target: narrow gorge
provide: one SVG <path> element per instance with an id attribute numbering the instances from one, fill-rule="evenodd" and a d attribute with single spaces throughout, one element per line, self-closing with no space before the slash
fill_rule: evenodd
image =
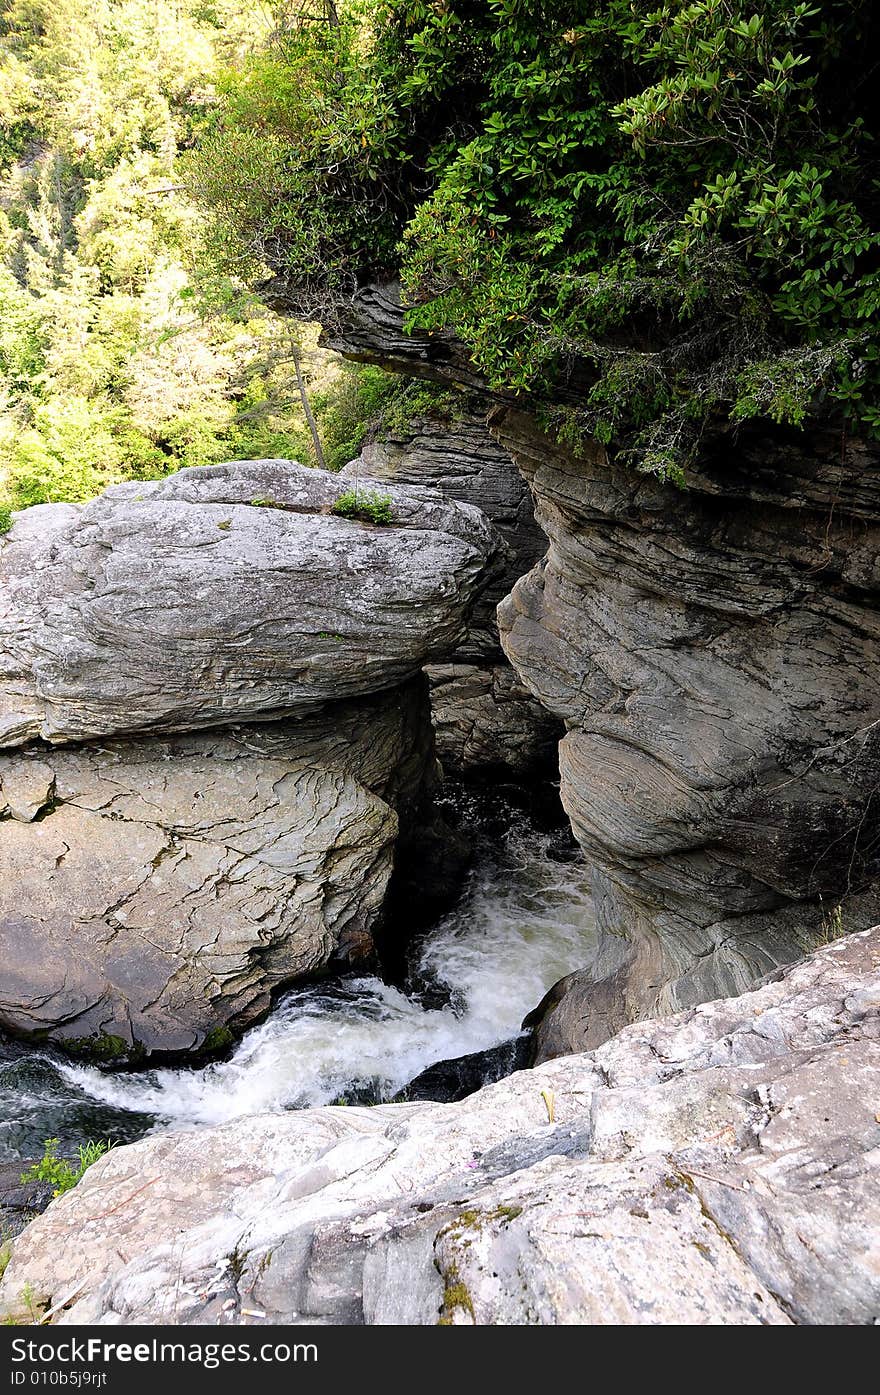
<path id="1" fill-rule="evenodd" d="M 753 469 L 739 487 L 730 460 L 685 497 L 555 447 L 525 413 L 467 387 L 445 416 L 416 422 L 407 438 L 368 448 L 337 477 L 274 460 L 187 471 L 155 484 L 118 486 L 83 509 L 50 505 L 21 514 L 0 545 L 4 583 L 2 1027 L 20 1042 L 45 1043 L 50 1054 L 10 1045 L 0 1078 L 7 1099 L 30 1099 L 6 1143 L 20 1157 L 51 1131 L 71 1141 L 96 1120 L 123 1140 L 159 1128 L 137 1167 L 193 1138 L 200 1153 L 216 1128 L 221 1157 L 246 1143 L 262 1110 L 279 1140 L 286 1109 L 409 1098 L 453 1099 L 515 1069 L 594 1048 L 630 1024 L 731 996 L 832 938 L 880 922 L 876 877 L 878 837 L 877 508 L 863 451 L 784 454 L 800 500 L 782 505 Z M 34 1269 L 42 1225 L 58 1245 L 59 1202 L 16 1248 L 2 1293 L 35 1283 L 53 1305 L 80 1268 Z M 131 1267 L 135 1260 L 70 1309 L 70 1320 L 159 1320 L 115 1297 Z M 383 527 L 332 513 L 352 480 L 391 498 L 394 522 Z M 376 324 L 368 353 L 397 366 L 388 328 L 394 289 L 365 294 L 358 311 Z M 863 973 L 879 961 L 869 937 L 846 988 L 846 1033 L 865 1031 Z M 560 796 L 583 860 L 533 800 L 558 769 Z M 801 1050 L 789 1024 L 764 1036 L 756 1057 L 792 1070 Z M 390 965 L 417 933 L 407 982 L 374 976 L 376 935 Z M 743 1067 L 738 1028 L 722 1016 L 726 1045 L 712 1069 Z M 537 1099 L 563 1077 L 525 1071 L 515 1097 Z M 112 1185 L 126 1149 L 77 1189 Z M 289 1301 L 308 1317 L 340 1321 L 313 1296 Z M 801 1012 L 782 977 L 771 993 L 781 1012 Z M 501 1086 L 468 1106 L 481 1128 Z M 184 1290 L 161 1312 L 193 1321 Z M 345 1314 L 376 1304 L 356 1283 Z M 398 1106 L 418 1136 L 421 1105 Z M 493 787 L 508 801 L 500 814 L 485 803 Z M 818 1012 L 835 1015 L 836 978 Z M 73 1198 L 66 1208 L 79 1238 L 85 1233 Z M 544 1124 L 558 1147 L 555 1103 Z M 498 1204 L 478 1206 L 491 1232 Z M 181 1065 L 220 1052 L 225 1062 Z M 209 1205 L 226 1205 L 212 1181 Z"/>
<path id="2" fill-rule="evenodd" d="M 119 24 L 139 57 L 135 88 L 172 64 L 128 154 L 105 159 L 86 123 L 57 136 L 71 210 L 50 189 L 33 103 L 54 91 L 50 23 L 6 15 L 3 36 L 34 65 L 25 127 L 10 129 L 0 228 L 9 243 L 0 395 L 0 1318 L 9 1325 L 286 1326 L 870 1325 L 880 1322 L 880 467 L 873 206 L 839 152 L 848 144 L 874 169 L 843 78 L 880 37 L 863 5 L 809 28 L 812 9 L 763 0 L 753 21 L 711 1 L 656 13 L 616 0 L 554 5 L 294 5 L 257 24 L 234 3 L 185 9 L 187 74 L 130 4 Z M 13 334 L 36 335 L 20 290 L 80 340 L 29 359 Z M 77 320 L 49 275 L 51 219 L 62 220 L 53 264 L 95 298 Z M 126 180 L 124 259 L 103 180 Z M 71 361 L 102 384 L 72 416 Z M 105 15 L 94 52 L 125 48 Z M 117 313 L 132 343 L 96 337 Z M 160 365 L 175 409 L 156 416 Z"/>

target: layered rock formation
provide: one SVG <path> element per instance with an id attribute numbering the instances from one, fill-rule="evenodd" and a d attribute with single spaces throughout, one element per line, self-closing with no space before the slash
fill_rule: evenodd
<path id="1" fill-rule="evenodd" d="M 521 684 L 566 727 L 559 753 L 562 799 L 592 870 L 604 945 L 589 975 L 574 976 L 551 995 L 538 1049 L 543 1056 L 594 1045 L 631 1019 L 742 989 L 767 970 L 796 958 L 831 926 L 857 930 L 880 919 L 880 572 L 880 497 L 876 452 L 817 429 L 811 434 L 743 430 L 709 443 L 684 492 L 611 463 L 598 445 L 575 452 L 549 436 L 519 407 L 484 392 L 492 434 L 527 480 L 549 549 L 498 608 L 503 646 Z M 336 339 L 343 352 L 474 391 L 481 388 L 455 336 L 404 335 L 396 287 L 368 287 L 353 307 L 350 326 Z M 467 689 L 472 711 L 450 725 L 450 743 L 481 745 L 485 695 Z"/>
<path id="2" fill-rule="evenodd" d="M 480 508 L 507 544 L 506 559 L 474 610 L 468 634 L 453 656 L 455 667 L 429 665 L 427 670 L 432 689 L 432 706 L 438 753 L 447 772 L 462 775 L 498 770 L 522 779 L 555 772 L 557 743 L 562 733 L 561 724 L 517 682 L 501 650 L 495 611 L 517 580 L 546 552 L 546 537 L 535 521 L 532 494 L 507 452 L 494 442 L 486 425 L 486 400 L 470 394 L 432 416 L 417 418 L 405 433 L 365 447 L 360 457 L 341 470 L 342 477 L 370 488 L 389 483 L 431 488 L 454 500 Z"/>
<path id="3" fill-rule="evenodd" d="M 577 1049 L 601 1039 L 623 1021 L 741 989 L 774 964 L 790 961 L 831 921 L 851 931 L 874 923 L 879 915 L 880 800 L 880 620 L 876 558 L 880 541 L 880 496 L 864 454 L 817 437 L 768 458 L 766 443 L 723 445 L 682 493 L 610 464 L 599 448 L 575 460 L 519 412 L 501 407 L 493 415 L 493 429 L 529 480 L 550 545 L 547 558 L 520 581 L 498 611 L 504 647 L 522 681 L 568 728 L 560 748 L 561 792 L 575 834 L 594 868 L 598 915 L 606 934 L 597 989 L 586 979 L 543 1049 Z"/>
<path id="4" fill-rule="evenodd" d="M 336 517 L 330 510 L 347 485 L 336 477 L 287 462 L 263 460 L 188 471 L 153 484 L 119 485 L 82 509 L 51 505 L 24 513 L 0 546 L 0 861 L 0 1026 L 112 1057 L 216 1047 L 268 1009 L 271 991 L 339 958 L 349 961 L 368 955 L 385 901 L 402 817 L 408 849 L 419 852 L 416 828 L 433 779 L 434 755 L 422 666 L 455 650 L 468 633 L 472 608 L 497 567 L 503 546 L 482 513 L 423 489 L 391 488 L 393 523 L 384 528 Z"/>
<path id="5" fill-rule="evenodd" d="M 875 1113 L 880 1070 L 880 937 L 879 930 L 838 941 L 754 992 L 692 1009 L 668 1020 L 635 1024 L 594 1052 L 518 1073 L 456 1105 L 411 1104 L 266 1115 L 213 1129 L 156 1136 L 110 1153 L 19 1237 L 0 1287 L 0 1307 L 15 1317 L 24 1305 L 52 1305 L 57 1323 L 636 1324 L 714 1325 L 871 1324 L 880 1313 L 880 1131 Z"/>
<path id="6" fill-rule="evenodd" d="M 316 709 L 322 703 L 391 688 L 414 676 L 426 662 L 452 653 L 466 635 L 476 595 L 490 579 L 499 551 L 497 539 L 481 513 L 423 490 L 391 488 L 393 524 L 379 527 L 331 515 L 332 506 L 348 487 L 338 476 L 283 461 L 257 461 L 186 470 L 157 482 L 115 485 L 69 520 L 68 510 L 45 526 L 56 534 L 34 563 L 36 523 L 19 543 L 17 526 L 0 546 L 0 582 L 5 593 L 0 643 L 0 744 L 17 745 L 31 737 L 60 743 L 146 729 L 179 730 Z"/>
<path id="7" fill-rule="evenodd" d="M 560 731 L 558 723 L 537 703 L 507 663 L 468 664 L 431 665 L 427 671 L 430 684 L 432 717 L 439 755 L 445 770 L 461 774 L 494 774 L 526 780 L 549 776 L 555 771 Z"/>
<path id="8" fill-rule="evenodd" d="M 507 545 L 507 555 L 491 585 L 486 588 L 473 614 L 468 634 L 455 653 L 458 661 L 476 663 L 501 660 L 495 609 L 517 580 L 545 554 L 547 539 L 535 520 L 531 492 L 507 452 L 493 440 L 486 424 L 486 400 L 470 395 L 434 414 L 416 418 L 406 432 L 364 447 L 360 456 L 342 469 L 339 476 L 352 482 L 365 479 L 390 484 L 428 488 L 448 498 L 478 508 L 488 518 Z"/>

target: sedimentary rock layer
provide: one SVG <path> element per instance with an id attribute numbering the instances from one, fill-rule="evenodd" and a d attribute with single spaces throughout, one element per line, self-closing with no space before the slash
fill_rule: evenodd
<path id="1" fill-rule="evenodd" d="M 335 516 L 330 510 L 349 484 L 333 475 L 285 461 L 252 461 L 185 470 L 159 482 L 117 485 L 80 510 L 48 505 L 34 521 L 24 514 L 0 543 L 0 746 L 37 738 L 60 743 L 147 729 L 182 730 L 313 710 L 323 703 L 395 687 L 413 677 L 428 660 L 446 658 L 464 639 L 479 592 L 492 578 L 502 545 L 481 512 L 427 491 L 389 486 L 393 523 L 383 527 Z"/>
<path id="2" fill-rule="evenodd" d="M 492 416 L 493 430 L 530 483 L 550 551 L 498 609 L 504 648 L 522 682 L 568 729 L 560 749 L 561 793 L 576 836 L 593 866 L 600 923 L 607 932 L 597 971 L 607 979 L 591 1008 L 587 982 L 568 1050 L 596 1043 L 614 1023 L 741 989 L 773 964 L 792 960 L 832 921 L 854 930 L 877 920 L 880 841 L 880 582 L 880 495 L 870 457 L 856 445 L 841 457 L 838 440 L 791 438 L 787 452 L 777 443 L 720 442 L 683 492 L 609 463 L 598 446 L 575 458 L 520 412 L 500 407 Z"/>
<path id="3" fill-rule="evenodd" d="M 485 399 L 470 396 L 452 404 L 434 417 L 426 416 L 413 421 L 407 433 L 366 446 L 358 459 L 347 465 L 339 474 L 348 481 L 373 480 L 404 486 L 428 487 L 448 498 L 481 509 L 509 548 L 502 567 L 475 607 L 468 636 L 456 651 L 456 660 L 463 662 L 503 662 L 495 615 L 496 604 L 506 596 L 516 581 L 544 555 L 547 539 L 535 521 L 533 503 L 528 486 L 507 452 L 493 440 L 485 423 L 487 404 Z"/>
<path id="4" fill-rule="evenodd" d="M 556 747 L 563 732 L 562 724 L 535 701 L 514 676 L 500 648 L 495 609 L 518 579 L 544 555 L 547 539 L 536 523 L 530 491 L 507 451 L 494 442 L 485 423 L 487 399 L 467 394 L 434 416 L 417 419 L 405 435 L 365 447 L 360 457 L 344 468 L 341 475 L 369 490 L 371 480 L 431 488 L 450 498 L 480 508 L 507 545 L 506 562 L 483 593 L 474 610 L 468 634 L 453 656 L 454 666 L 429 666 L 438 754 L 447 773 L 467 776 L 494 768 L 523 779 L 556 771 Z"/>
<path id="5" fill-rule="evenodd" d="M 426 669 L 430 684 L 432 714 L 438 755 L 446 772 L 459 775 L 498 772 L 521 779 L 549 776 L 556 770 L 560 724 L 536 702 L 507 664 L 477 664 L 456 663 L 430 666 Z"/>
<path id="6" fill-rule="evenodd" d="M 523 1071 L 454 1105 L 410 1104 L 264 1115 L 215 1129 L 162 1135 L 113 1151 L 22 1233 L 0 1287 L 0 1305 L 15 1316 L 24 1303 L 59 1305 L 60 1323 L 631 1324 L 783 1325 L 875 1322 L 880 1304 L 880 1132 L 875 1111 L 880 1072 L 880 929 L 836 942 L 755 992 L 692 1009 L 668 1020 L 635 1024 L 594 1052 Z"/>

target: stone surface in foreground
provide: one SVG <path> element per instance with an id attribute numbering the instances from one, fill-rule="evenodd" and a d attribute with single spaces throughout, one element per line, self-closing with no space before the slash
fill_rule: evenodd
<path id="1" fill-rule="evenodd" d="M 518 1074 L 459 1103 L 323 1109 L 249 1119 L 217 1129 L 164 1135 L 113 1152 L 21 1235 L 0 1288 L 0 1304 L 15 1314 L 24 1291 L 62 1308 L 61 1322 L 512 1324 L 771 1324 L 871 1323 L 880 1316 L 880 928 L 835 942 L 754 992 L 627 1028 L 595 1051 Z"/>

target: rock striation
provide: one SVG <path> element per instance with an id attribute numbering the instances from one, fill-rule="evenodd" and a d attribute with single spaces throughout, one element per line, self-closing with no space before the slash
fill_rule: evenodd
<path id="1" fill-rule="evenodd" d="M 445 770 L 455 774 L 498 774 L 505 778 L 528 780 L 548 777 L 556 770 L 560 725 L 537 703 L 507 663 L 487 665 L 456 663 L 431 666 L 427 670 L 431 693 L 431 708 L 438 753 Z"/>
<path id="2" fill-rule="evenodd" d="M 456 649 L 456 661 L 477 663 L 502 660 L 495 612 L 498 602 L 506 596 L 518 579 L 544 555 L 547 538 L 535 520 L 533 500 L 527 485 L 506 451 L 493 440 L 486 424 L 487 401 L 470 394 L 434 414 L 415 418 L 406 432 L 365 446 L 358 458 L 344 467 L 339 476 L 351 482 L 363 479 L 410 487 L 428 488 L 452 500 L 477 508 L 487 517 L 508 547 L 503 566 L 483 593 L 475 609 L 467 637 Z"/>
<path id="3" fill-rule="evenodd" d="M 880 928 L 838 940 L 745 996 L 695 1007 L 666 1020 L 635 1023 L 595 1051 L 524 1070 L 455 1104 L 420 1103 L 265 1115 L 216 1128 L 159 1135 L 112 1152 L 20 1235 L 0 1286 L 0 1307 L 15 1317 L 23 1303 L 52 1305 L 59 1323 L 526 1325 L 588 1324 L 711 1325 L 872 1324 L 880 1313 L 880 1127 L 875 1113 L 880 1069 Z"/>
<path id="4" fill-rule="evenodd" d="M 832 928 L 860 929 L 880 919 L 880 571 L 880 503 L 876 449 L 818 428 L 810 434 L 748 427 L 707 442 L 703 460 L 682 491 L 614 464 L 596 443 L 576 452 L 542 430 L 533 415 L 479 382 L 454 334 L 406 336 L 396 285 L 365 287 L 335 342 L 344 353 L 482 395 L 492 436 L 526 480 L 548 548 L 498 607 L 502 644 L 519 682 L 565 730 L 559 753 L 562 800 L 591 867 L 603 940 L 595 965 L 559 985 L 547 1003 L 538 1054 L 592 1047 L 629 1020 L 743 989 L 774 966 L 791 962 Z M 452 676 L 448 666 L 434 698 L 444 745 L 460 761 L 461 751 L 486 749 L 486 721 L 496 695 L 477 672 Z"/>
<path id="5" fill-rule="evenodd" d="M 609 1025 L 740 990 L 771 966 L 795 959 L 831 922 L 858 930 L 880 918 L 880 609 L 876 558 L 880 544 L 880 499 L 869 457 L 855 444 L 842 459 L 838 443 L 818 438 L 772 451 L 766 441 L 723 443 L 683 493 L 610 464 L 598 447 L 576 460 L 517 409 L 498 408 L 492 426 L 529 481 L 550 551 L 498 608 L 503 645 L 522 683 L 567 726 L 560 750 L 561 794 L 575 834 L 592 866 L 604 948 L 553 1048 L 580 1049 L 605 1037 Z"/>
<path id="6" fill-rule="evenodd" d="M 394 522 L 386 528 L 335 516 L 330 510 L 347 487 L 337 476 L 284 461 L 253 461 L 184 470 L 159 482 L 116 485 L 55 528 L 50 547 L 34 566 L 34 528 L 19 542 L 18 523 L 0 544 L 0 582 L 6 595 L 0 633 L 0 744 L 16 745 L 30 738 L 60 743 L 143 730 L 183 730 L 315 709 L 323 703 L 393 688 L 414 676 L 426 662 L 452 653 L 467 633 L 471 610 L 498 562 L 501 545 L 480 512 L 423 490 L 390 487 Z"/>
<path id="7" fill-rule="evenodd" d="M 466 393 L 450 407 L 414 420 L 407 432 L 364 447 L 360 457 L 341 470 L 342 477 L 374 489 L 393 484 L 430 488 L 453 500 L 481 509 L 507 546 L 505 562 L 476 605 L 467 635 L 451 657 L 455 667 L 427 665 L 432 691 L 432 710 L 439 756 L 447 773 L 467 776 L 497 770 L 515 778 L 527 779 L 555 773 L 557 744 L 564 731 L 560 722 L 543 708 L 515 678 L 500 646 L 495 609 L 520 577 L 544 555 L 547 538 L 536 522 L 531 492 L 507 451 L 494 442 L 486 425 L 487 399 Z"/>

